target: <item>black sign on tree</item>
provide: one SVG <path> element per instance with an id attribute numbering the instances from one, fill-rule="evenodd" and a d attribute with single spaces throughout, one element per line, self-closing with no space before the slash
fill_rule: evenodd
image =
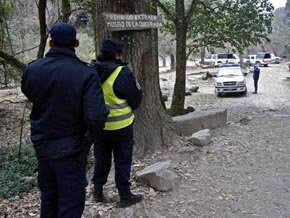
<path id="1" fill-rule="evenodd" d="M 107 27 L 109 31 L 113 32 L 114 31 L 136 30 L 155 28 L 157 28 L 162 27 L 164 23 L 161 17 L 156 15 L 142 14 L 125 14 L 107 13 L 103 13 L 104 20 Z"/>

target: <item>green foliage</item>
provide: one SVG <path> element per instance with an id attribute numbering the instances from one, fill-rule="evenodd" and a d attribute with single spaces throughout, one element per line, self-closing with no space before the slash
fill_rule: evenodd
<path id="1" fill-rule="evenodd" d="M 225 42 L 230 44 L 234 47 L 240 52 L 251 45 L 256 45 L 261 43 L 265 41 L 269 41 L 268 37 L 272 30 L 273 11 L 274 9 L 273 5 L 267 0 L 244 0 L 238 1 L 228 0 L 224 2 L 226 3 L 220 5 L 221 10 L 217 13 L 219 14 L 219 18 L 223 24 L 223 29 L 222 29 L 225 40 Z"/>
<path id="2" fill-rule="evenodd" d="M 7 20 L 10 15 L 12 12 L 14 6 L 12 2 L 10 1 L 4 0 L 0 0 L 0 29 L 1 27 L 0 36 L 0 41 L 1 47 L 3 46 L 3 42 L 5 41 L 7 37 L 6 28 Z"/>
<path id="3" fill-rule="evenodd" d="M 8 17 L 11 13 L 13 9 L 14 6 L 12 1 L 2 0 L 0 0 L 0 11 L 1 15 L 0 18 L 0 22 L 4 21 L 2 20 L 4 17 Z"/>
<path id="4" fill-rule="evenodd" d="M 203 0 L 196 6 L 194 13 L 189 22 L 187 28 L 187 42 L 188 54 L 197 51 L 203 47 L 219 47 L 223 48 L 229 45 L 236 48 L 239 52 L 243 52 L 244 49 L 252 45 L 256 45 L 265 41 L 268 41 L 268 35 L 271 31 L 274 9 L 271 3 L 267 0 L 242 0 L 238 1 L 234 0 L 225 0 L 221 1 L 211 0 Z M 176 31 L 174 19 L 163 12 L 163 14 L 168 20 L 168 21 L 163 28 L 162 31 L 175 35 Z M 175 14 L 175 6 L 173 2 L 169 0 L 164 1 L 164 5 L 171 15 L 176 17 Z"/>
<path id="5" fill-rule="evenodd" d="M 165 0 L 163 3 L 164 7 L 166 8 L 169 13 L 169 14 L 166 14 L 163 10 L 159 11 L 161 12 L 161 16 L 165 17 L 165 18 L 167 21 L 164 25 L 160 30 L 162 33 L 168 33 L 174 35 L 176 34 L 176 30 L 174 22 L 174 20 L 176 16 L 175 8 L 175 4 L 171 1 L 169 0 Z M 170 14 L 170 16 L 168 15 Z"/>
<path id="6" fill-rule="evenodd" d="M 0 148 L 0 197 L 8 198 L 16 194 L 20 194 L 20 193 L 28 191 L 33 188 L 33 184 L 24 183 L 20 180 L 24 177 L 33 175 L 33 171 L 35 170 L 37 165 L 37 161 L 35 156 L 33 147 L 30 145 L 28 145 L 24 147 L 23 146 L 20 160 L 18 157 L 18 147 L 16 146 L 10 147 Z"/>

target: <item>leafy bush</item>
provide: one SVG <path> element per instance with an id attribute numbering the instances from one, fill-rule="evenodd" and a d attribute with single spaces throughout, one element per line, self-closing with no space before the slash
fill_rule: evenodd
<path id="1" fill-rule="evenodd" d="M 37 166 L 37 160 L 35 156 L 33 147 L 30 145 L 26 145 L 28 146 L 23 147 L 21 153 L 21 159 L 18 158 L 18 146 L 0 148 L 0 197 L 8 198 L 12 196 L 29 190 L 33 188 L 34 184 L 29 183 L 25 183 L 21 181 L 23 177 L 33 176 L 35 170 Z"/>

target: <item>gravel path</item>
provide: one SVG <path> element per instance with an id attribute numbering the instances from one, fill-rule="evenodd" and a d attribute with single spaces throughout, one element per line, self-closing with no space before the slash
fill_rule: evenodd
<path id="1" fill-rule="evenodd" d="M 195 74 L 188 76 L 200 87 L 199 92 L 186 97 L 186 105 L 191 105 L 200 110 L 211 108 L 221 108 L 228 109 L 228 124 L 223 128 L 212 130 L 213 143 L 202 148 L 186 143 L 177 148 L 171 148 L 166 151 L 161 151 L 150 154 L 142 160 L 135 162 L 133 167 L 135 171 L 158 161 L 170 160 L 180 178 L 178 185 L 174 191 L 166 192 L 157 192 L 139 183 L 133 182 L 134 191 L 144 193 L 144 202 L 125 209 L 116 209 L 117 196 L 112 177 L 104 189 L 113 202 L 102 204 L 95 204 L 91 197 L 92 186 L 88 186 L 88 195 L 84 217 L 114 217 L 118 218 L 127 217 L 169 218 L 182 217 L 218 218 L 222 217 L 229 218 L 265 218 L 290 217 L 290 134 L 289 130 L 290 124 L 290 81 L 285 80 L 290 74 L 285 64 L 280 65 L 272 65 L 267 68 L 261 68 L 258 95 L 252 95 L 253 88 L 252 73 L 247 77 L 248 83 L 248 95 L 244 97 L 228 96 L 220 99 L 214 95 L 213 80 L 203 81 L 200 74 Z M 37 216 L 39 211 L 39 201 L 37 192 L 33 192 L 22 198 L 16 197 L 9 200 L 5 200 L 6 210 L 12 213 L 11 217 L 30 217 Z M 161 77 L 166 78 L 164 82 L 168 87 L 172 86 L 171 82 L 174 76 L 170 74 L 162 74 Z"/>
<path id="2" fill-rule="evenodd" d="M 157 212 L 165 217 L 248 217 L 263 218 L 290 217 L 290 146 L 290 134 L 289 130 L 290 124 L 290 82 L 284 80 L 290 74 L 285 65 L 273 65 L 267 68 L 261 68 L 261 72 L 258 95 L 251 94 L 253 89 L 252 74 L 247 77 L 249 93 L 247 97 L 228 96 L 223 98 L 217 98 L 214 94 L 213 81 L 207 81 L 197 80 L 200 87 L 199 93 L 187 97 L 186 102 L 198 109 L 217 108 L 227 108 L 229 113 L 228 123 L 226 127 L 218 129 L 212 131 L 213 141 L 208 147 L 196 148 L 190 145 L 177 149 L 177 154 L 162 158 L 172 160 L 182 173 L 181 180 L 178 188 L 174 191 L 158 197 L 153 203 L 146 202 Z"/>
<path id="3" fill-rule="evenodd" d="M 155 196 L 146 196 L 143 203 L 128 209 L 111 213 L 108 217 L 148 217 L 152 218 L 163 217 L 171 218 L 178 217 L 192 217 L 213 218 L 228 217 L 265 218 L 290 217 L 290 134 L 289 130 L 290 124 L 290 81 L 284 80 L 290 74 L 286 65 L 273 65 L 267 68 L 261 68 L 261 72 L 258 95 L 252 95 L 253 88 L 252 73 L 247 77 L 248 83 L 248 97 L 229 96 L 222 98 L 217 98 L 214 94 L 213 81 L 204 81 L 200 79 L 201 75 L 193 76 L 200 87 L 199 93 L 186 97 L 186 104 L 193 106 L 197 109 L 222 108 L 228 109 L 228 125 L 223 128 L 212 130 L 213 141 L 209 146 L 198 148 L 190 144 L 175 148 L 173 152 L 168 152 L 159 156 L 156 160 L 171 160 L 180 178 L 179 186 L 172 192 L 159 193 Z M 169 82 L 172 75 L 169 75 Z"/>

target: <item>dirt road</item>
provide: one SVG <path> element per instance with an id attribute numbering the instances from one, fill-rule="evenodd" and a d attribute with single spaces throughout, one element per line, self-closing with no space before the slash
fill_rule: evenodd
<path id="1" fill-rule="evenodd" d="M 212 130 L 213 142 L 208 146 L 200 148 L 190 145 L 186 145 L 174 149 L 174 152 L 161 155 L 156 159 L 161 160 L 171 160 L 181 178 L 178 186 L 173 192 L 159 193 L 154 197 L 148 197 L 143 203 L 130 210 L 114 213 L 110 217 L 191 217 L 214 218 L 226 217 L 233 218 L 238 217 L 245 218 L 265 218 L 290 217 L 290 130 L 290 81 L 285 81 L 286 77 L 290 75 L 286 65 L 272 65 L 267 68 L 261 68 L 258 95 L 252 94 L 253 88 L 252 73 L 247 77 L 249 94 L 245 97 L 230 96 L 218 99 L 214 94 L 213 81 L 201 81 L 200 75 L 196 76 L 196 81 L 200 87 L 199 93 L 186 97 L 187 104 L 193 106 L 197 109 L 218 108 L 228 109 L 228 125 L 223 128 Z"/>
<path id="2" fill-rule="evenodd" d="M 88 187 L 88 197 L 84 217 L 140 217 L 157 218 L 161 217 L 172 218 L 179 217 L 218 218 L 222 217 L 229 218 L 275 218 L 279 217 L 286 218 L 290 217 L 290 113 L 290 82 L 284 79 L 290 75 L 286 65 L 272 65 L 267 68 L 261 68 L 258 95 L 252 95 L 253 88 L 252 73 L 247 77 L 248 83 L 248 95 L 244 97 L 231 96 L 219 98 L 214 95 L 213 81 L 204 81 L 200 79 L 201 75 L 193 76 L 199 86 L 199 92 L 186 97 L 186 104 L 193 106 L 197 109 L 220 108 L 228 109 L 228 124 L 223 128 L 212 130 L 213 141 L 210 145 L 201 148 L 190 144 L 184 144 L 179 147 L 149 155 L 145 159 L 134 163 L 134 170 L 147 166 L 158 161 L 170 160 L 180 178 L 178 185 L 173 192 L 157 192 L 144 185 L 134 182 L 134 190 L 145 193 L 144 202 L 126 209 L 115 209 L 117 196 L 112 179 L 105 188 L 107 194 L 111 195 L 113 203 L 100 204 L 96 205 L 91 198 L 91 186 Z M 13 217 L 24 217 L 37 216 L 39 209 L 38 192 L 33 192 L 22 198 L 17 197 L 5 203 L 7 211 L 18 211 Z M 31 201 L 35 202 L 31 207 Z"/>
<path id="3" fill-rule="evenodd" d="M 213 82 L 199 80 L 200 93 L 187 97 L 186 102 L 198 109 L 217 108 L 229 109 L 228 126 L 212 131 L 213 141 L 209 146 L 197 149 L 190 146 L 185 146 L 177 150 L 177 154 L 163 159 L 171 158 L 177 167 L 183 170 L 179 187 L 174 191 L 157 197 L 151 204 L 152 209 L 165 217 L 248 217 L 263 218 L 290 217 L 290 130 L 290 82 L 284 80 L 290 73 L 285 65 L 272 65 L 267 68 L 261 68 L 261 72 L 258 95 L 252 94 L 253 88 L 252 73 L 248 77 L 248 89 L 249 93 L 247 97 L 240 97 L 230 96 L 223 98 L 217 98 L 214 94 Z"/>

